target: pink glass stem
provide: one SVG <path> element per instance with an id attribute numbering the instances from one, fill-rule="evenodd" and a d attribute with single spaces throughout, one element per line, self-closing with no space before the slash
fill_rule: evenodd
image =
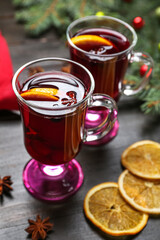
<path id="1" fill-rule="evenodd" d="M 23 174 L 23 181 L 26 188 L 31 195 L 40 200 L 50 202 L 60 202 L 68 198 L 74 194 L 81 186 L 83 182 L 84 177 L 81 166 L 80 165 L 75 159 L 71 160 L 68 164 L 66 164 L 55 166 L 44 165 L 39 163 L 35 160 L 31 159 L 27 164 L 24 169 Z"/>

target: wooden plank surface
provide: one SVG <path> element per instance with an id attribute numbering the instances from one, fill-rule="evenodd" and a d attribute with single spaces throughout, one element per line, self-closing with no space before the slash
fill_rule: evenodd
<path id="1" fill-rule="evenodd" d="M 120 163 L 120 156 L 124 149 L 136 141 L 147 139 L 159 141 L 160 125 L 159 118 L 144 115 L 139 109 L 140 103 L 133 99 L 122 98 L 119 103 L 119 117 L 120 127 L 118 136 L 113 141 L 106 145 L 98 147 L 91 147 L 83 146 L 81 151 L 76 158 L 81 164 L 84 171 L 85 178 L 84 183 L 80 190 L 74 196 L 64 203 L 60 204 L 45 204 L 31 197 L 25 189 L 22 180 L 22 175 L 23 167 L 30 158 L 24 147 L 23 140 L 23 135 L 21 121 L 19 115 L 6 111 L 0 111 L 0 176 L 8 175 L 12 176 L 14 190 L 10 197 L 4 196 L 0 204 L 0 240 L 19 240 L 28 239 L 27 234 L 24 230 L 28 225 L 27 220 L 29 218 L 34 219 L 37 213 L 44 217 L 49 216 L 54 223 L 54 230 L 49 235 L 47 239 L 62 240 L 91 240 L 114 239 L 105 236 L 95 229 L 86 219 L 83 213 L 83 202 L 85 195 L 90 188 L 97 184 L 107 181 L 113 181 L 117 182 L 118 177 L 123 170 Z M 17 70 L 20 66 L 28 61 L 42 57 L 53 56 L 64 57 L 68 57 L 68 53 L 64 40 L 60 39 L 53 30 L 38 39 L 31 39 L 26 36 L 23 25 L 19 25 L 14 18 L 14 9 L 10 0 L 0 0 L 0 29 L 8 42 L 14 69 Z M 160 231 L 159 229 L 160 221 L 159 217 L 155 218 L 151 217 L 146 227 L 139 235 L 132 237 L 126 239 L 143 240 L 158 240 Z"/>

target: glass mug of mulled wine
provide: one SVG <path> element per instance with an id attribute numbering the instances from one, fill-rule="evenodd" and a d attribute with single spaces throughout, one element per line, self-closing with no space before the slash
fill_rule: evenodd
<path id="1" fill-rule="evenodd" d="M 149 80 L 153 69 L 153 60 L 148 54 L 140 52 L 134 52 L 133 49 L 137 41 L 137 35 L 133 28 L 125 22 L 115 18 L 106 16 L 88 16 L 74 21 L 68 26 L 66 34 L 70 53 L 70 58 L 75 61 L 85 66 L 93 75 L 95 82 L 95 86 L 94 93 L 103 93 L 112 97 L 115 101 L 119 100 L 120 95 L 125 94 L 123 95 L 129 96 L 134 95 L 141 91 L 145 87 Z M 137 85 L 133 84 L 125 84 L 124 77 L 129 65 L 131 70 L 134 64 L 144 65 L 148 67 Z M 89 108 L 87 112 L 85 122 L 85 126 L 88 128 L 97 124 L 97 120 L 106 114 L 98 109 Z M 116 135 L 119 127 L 118 120 L 117 120 L 112 130 L 100 139 L 91 142 L 87 142 L 87 144 L 94 145 L 105 143 L 113 139 Z"/>
<path id="2" fill-rule="evenodd" d="M 64 200 L 76 192 L 82 184 L 84 176 L 81 166 L 74 158 L 79 152 L 82 142 L 93 141 L 110 130 L 117 119 L 117 109 L 115 101 L 111 97 L 104 94 L 93 94 L 94 88 L 94 80 L 92 75 L 87 68 L 70 60 L 59 58 L 43 58 L 28 63 L 19 68 L 15 74 L 12 81 L 13 89 L 17 97 L 23 125 L 25 146 L 32 159 L 26 165 L 23 172 L 23 181 L 26 188 L 34 197 L 44 201 L 57 202 Z M 97 126 L 91 129 L 86 129 L 84 125 L 86 111 L 89 106 L 97 106 L 105 108 L 107 112 L 107 118 L 104 118 L 102 122 L 97 124 Z M 70 69 L 70 73 L 66 73 L 64 70 L 69 63 Z"/>

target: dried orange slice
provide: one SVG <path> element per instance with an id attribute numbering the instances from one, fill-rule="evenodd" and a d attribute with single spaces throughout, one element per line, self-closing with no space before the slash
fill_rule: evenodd
<path id="1" fill-rule="evenodd" d="M 151 179 L 160 179 L 160 144 L 156 142 L 148 140 L 143 140 L 145 141 L 140 141 L 135 143 L 131 145 L 122 153 L 121 160 L 123 166 L 125 167 L 131 172 L 137 176 L 144 178 Z"/>
<path id="2" fill-rule="evenodd" d="M 80 36 L 76 36 L 71 39 L 71 40 L 73 43 L 73 44 L 77 45 L 81 45 L 81 46 L 86 44 L 90 44 L 90 43 L 94 44 L 94 46 L 104 45 L 107 46 L 113 46 L 113 43 L 107 39 L 104 38 L 96 35 L 78 35 Z"/>
<path id="3" fill-rule="evenodd" d="M 118 188 L 118 184 L 113 182 L 105 182 L 107 183 L 102 183 L 96 186 L 89 190 L 84 200 L 84 212 L 86 216 L 93 224 L 106 233 L 113 236 L 133 235 L 138 233 L 144 228 L 147 223 L 148 218 L 148 214 L 145 214 L 136 210 L 129 205 L 122 197 L 120 193 Z"/>
<path id="4" fill-rule="evenodd" d="M 155 181 L 147 180 L 137 177 L 131 173 L 127 170 L 125 170 L 119 177 L 119 179 L 118 183 L 120 192 L 126 201 L 132 206 L 136 209 L 145 213 L 150 214 L 160 214 L 160 179 L 159 181 Z"/>
<path id="5" fill-rule="evenodd" d="M 33 88 L 31 89 L 30 89 L 20 94 L 21 96 L 22 97 L 27 100 L 43 100 L 48 101 L 46 100 L 51 101 L 58 101 L 59 97 L 58 96 L 54 96 L 57 94 L 58 90 L 53 88 Z"/>

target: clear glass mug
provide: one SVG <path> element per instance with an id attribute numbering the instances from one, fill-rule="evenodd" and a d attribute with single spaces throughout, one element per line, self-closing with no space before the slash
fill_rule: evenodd
<path id="1" fill-rule="evenodd" d="M 113 17 L 105 16 L 89 16 L 73 21 L 68 27 L 66 33 L 70 54 L 70 58 L 75 61 L 85 66 L 92 74 L 94 78 L 95 82 L 95 93 L 102 93 L 106 94 L 110 96 L 116 101 L 118 101 L 121 95 L 132 96 L 136 94 L 144 88 L 148 82 L 150 78 L 153 68 L 153 60 L 148 54 L 140 52 L 134 52 L 133 50 L 137 42 L 137 36 L 135 31 L 130 25 L 125 22 Z M 92 51 L 87 51 L 77 46 L 77 44 L 74 44 L 71 39 L 77 35 L 90 34 L 94 34 L 100 34 L 100 36 L 108 37 L 116 46 L 118 50 L 113 52 L 111 51 L 104 54 L 98 54 Z M 138 63 L 141 65 L 146 64 L 148 68 L 144 75 L 141 79 L 138 85 L 133 85 L 125 84 L 124 77 L 129 65 L 131 70 L 133 63 Z M 86 115 L 86 122 L 85 120 L 86 127 L 94 126 L 94 123 L 97 124 L 95 116 L 102 114 L 102 113 L 91 108 L 88 111 Z M 92 145 L 98 145 L 107 142 L 112 139 L 111 134 L 113 133 L 109 133 L 102 139 L 89 143 L 90 142 L 86 143 Z M 114 132 L 113 137 L 115 136 L 118 130 L 118 120 L 112 130 Z M 102 47 L 101 51 L 106 50 Z"/>
<path id="2" fill-rule="evenodd" d="M 12 81 L 13 89 L 17 97 L 23 125 L 24 141 L 26 149 L 32 158 L 26 165 L 23 172 L 23 181 L 26 188 L 32 196 L 41 200 L 52 202 L 58 202 L 64 200 L 72 195 L 79 189 L 83 182 L 84 175 L 81 166 L 74 158 L 79 153 L 82 142 L 92 141 L 100 137 L 111 129 L 117 119 L 117 107 L 115 101 L 110 97 L 104 94 L 93 94 L 94 88 L 94 79 L 88 69 L 81 65 L 70 60 L 59 58 L 44 58 L 33 61 L 27 63 L 18 69 L 14 76 Z M 84 125 L 85 116 L 88 106 L 100 106 L 106 109 L 108 116 L 94 128 L 87 130 Z M 58 89 L 55 95 L 58 100 L 54 101 L 48 100 L 25 99 L 20 91 L 30 88 L 41 88 L 41 87 Z M 69 64 L 72 72 L 68 73 L 63 71 L 64 67 Z"/>

